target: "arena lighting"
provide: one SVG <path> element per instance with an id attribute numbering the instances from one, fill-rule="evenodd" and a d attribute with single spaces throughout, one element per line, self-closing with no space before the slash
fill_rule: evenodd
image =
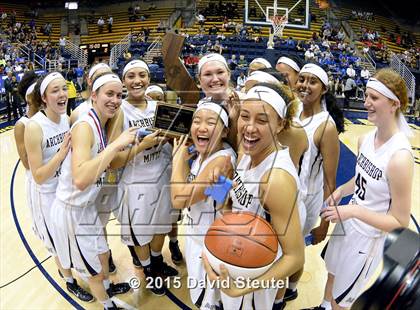
<path id="1" fill-rule="evenodd" d="M 77 10 L 78 8 L 78 3 L 76 2 L 65 2 L 65 8 L 71 10 Z"/>

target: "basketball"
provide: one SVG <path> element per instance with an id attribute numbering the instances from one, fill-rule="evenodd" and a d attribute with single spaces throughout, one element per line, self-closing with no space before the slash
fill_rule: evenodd
<path id="1" fill-rule="evenodd" d="M 210 264 L 217 273 L 220 273 L 220 264 L 224 264 L 233 278 L 239 277 L 256 278 L 268 270 L 274 262 L 277 255 L 278 247 L 278 241 L 276 233 L 269 223 L 261 217 L 249 212 L 229 212 L 218 219 L 210 226 L 205 237 L 204 246 L 204 250 Z"/>

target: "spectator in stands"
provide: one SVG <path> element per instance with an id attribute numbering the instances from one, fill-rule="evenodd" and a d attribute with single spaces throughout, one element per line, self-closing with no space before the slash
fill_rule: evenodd
<path id="1" fill-rule="evenodd" d="M 355 70 L 354 70 L 352 65 L 350 64 L 348 68 L 346 70 L 346 75 L 351 78 L 354 79 L 356 75 L 356 74 Z"/>
<path id="2" fill-rule="evenodd" d="M 167 27 L 166 28 L 166 24 L 164 20 L 164 19 L 161 18 L 157 28 L 158 33 L 160 31 L 166 31 Z"/>
<path id="3" fill-rule="evenodd" d="M 78 89 L 83 91 L 84 90 L 83 85 L 83 78 L 84 72 L 83 68 L 79 66 L 80 67 L 75 68 L 75 73 L 77 82 L 79 87 L 78 88 Z"/>
<path id="4" fill-rule="evenodd" d="M 12 111 L 15 120 L 24 115 L 24 113 L 21 105 L 21 101 L 18 92 L 18 84 L 16 76 L 10 72 L 7 74 L 7 78 L 4 81 L 4 86 L 6 93 L 7 112 L 8 116 L 9 123 L 12 119 Z"/>
<path id="5" fill-rule="evenodd" d="M 123 56 L 125 60 L 126 61 L 130 60 L 132 57 L 131 53 L 128 51 L 127 51 L 123 53 Z"/>
<path id="6" fill-rule="evenodd" d="M 241 70 L 240 74 L 237 79 L 237 86 L 236 88 L 239 92 L 244 86 L 245 88 L 246 77 L 243 70 L 242 72 Z"/>
<path id="7" fill-rule="evenodd" d="M 72 79 L 72 70 L 69 70 L 66 75 L 66 82 L 68 94 L 67 111 L 67 115 L 70 116 L 72 110 L 76 108 L 75 104 L 76 104 L 77 91 Z"/>
<path id="8" fill-rule="evenodd" d="M 211 50 L 216 53 L 221 54 L 222 54 L 223 50 L 223 46 L 220 44 L 219 40 L 216 40 L 214 45 L 212 46 Z"/>
<path id="9" fill-rule="evenodd" d="M 204 26 L 205 21 L 206 21 L 205 17 L 199 12 L 197 16 L 196 17 L 197 20 L 200 25 L 200 26 Z"/>
<path id="10" fill-rule="evenodd" d="M 328 40 L 326 39 L 323 40 L 321 45 L 326 48 L 330 48 L 330 44 Z"/>
<path id="11" fill-rule="evenodd" d="M 370 73 L 366 66 L 365 65 L 361 71 L 360 75 L 365 85 L 366 85 L 367 82 L 370 77 Z"/>
<path id="12" fill-rule="evenodd" d="M 286 42 L 286 47 L 289 49 L 295 49 L 296 45 L 296 41 L 290 36 L 290 38 L 289 36 Z"/>
<path id="13" fill-rule="evenodd" d="M 218 29 L 216 25 L 212 25 L 209 29 L 208 34 L 211 35 L 217 35 L 218 31 Z"/>
<path id="14" fill-rule="evenodd" d="M 113 18 L 112 15 L 109 15 L 109 17 L 107 21 L 108 27 L 108 32 L 111 33 L 112 31 L 113 22 Z"/>
<path id="15" fill-rule="evenodd" d="M 357 86 L 353 78 L 349 77 L 350 78 L 347 78 L 344 88 L 344 95 L 345 97 L 344 102 L 344 106 L 345 108 L 349 108 L 349 100 L 355 96 L 355 93 Z"/>
<path id="16" fill-rule="evenodd" d="M 342 96 L 342 95 L 344 91 L 344 87 L 343 80 L 339 78 L 341 77 L 338 75 L 337 74 L 334 80 L 335 85 L 334 90 L 335 88 L 335 96 Z"/>
<path id="17" fill-rule="evenodd" d="M 345 42 L 344 41 L 340 41 L 337 46 L 337 49 L 341 51 L 345 50 L 346 46 Z"/>
<path id="18" fill-rule="evenodd" d="M 102 16 L 98 19 L 97 23 L 98 27 L 98 32 L 101 33 L 103 32 L 103 29 L 105 22 Z"/>
<path id="19" fill-rule="evenodd" d="M 315 60 L 315 56 L 314 52 L 310 49 L 306 50 L 306 51 L 304 55 L 305 59 L 305 62 L 310 62 L 314 60 Z"/>
<path id="20" fill-rule="evenodd" d="M 186 57 L 184 61 L 186 67 L 192 69 L 194 73 L 195 72 L 196 72 L 197 67 L 199 60 L 199 58 L 192 53 L 190 53 L 189 56 Z"/>
<path id="21" fill-rule="evenodd" d="M 238 64 L 236 57 L 236 55 L 234 54 L 232 54 L 230 59 L 227 62 L 230 70 L 233 71 L 235 70 Z"/>
<path id="22" fill-rule="evenodd" d="M 338 39 L 336 40 L 343 41 L 345 38 L 345 33 L 343 29 L 341 28 L 336 37 Z"/>
<path id="23" fill-rule="evenodd" d="M 130 16 L 134 14 L 134 7 L 133 9 L 132 4 L 130 4 L 130 6 L 128 8 L 128 13 Z"/>
<path id="24" fill-rule="evenodd" d="M 238 63 L 238 67 L 242 69 L 247 67 L 248 65 L 248 64 L 247 60 L 246 60 L 244 55 L 240 55 Z"/>
<path id="25" fill-rule="evenodd" d="M 302 40 L 298 41 L 298 42 L 296 46 L 296 50 L 299 52 L 305 51 L 304 44 Z"/>
<path id="26" fill-rule="evenodd" d="M 136 4 L 135 8 L 134 6 L 134 14 L 139 14 L 141 9 L 139 4 Z"/>
<path id="27" fill-rule="evenodd" d="M 66 40 L 65 36 L 61 36 L 59 40 L 60 51 L 61 55 L 63 55 L 65 51 L 66 41 Z"/>

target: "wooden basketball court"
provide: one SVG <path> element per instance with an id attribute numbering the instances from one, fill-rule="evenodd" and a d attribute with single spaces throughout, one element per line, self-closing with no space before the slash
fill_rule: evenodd
<path id="1" fill-rule="evenodd" d="M 24 168 L 19 162 L 13 135 L 13 128 L 0 134 L 1 166 L 1 206 L 0 215 L 1 221 L 0 232 L 1 252 L 0 309 L 68 309 L 72 308 L 103 309 L 99 301 L 89 304 L 73 299 L 73 295 L 67 292 L 64 281 L 59 276 L 52 258 L 48 254 L 41 241 L 34 236 L 30 228 L 29 209 L 26 204 L 26 196 Z M 112 216 L 108 226 L 109 242 L 117 268 L 117 272 L 110 280 L 129 281 L 135 286 L 139 280 L 141 287 L 123 295 L 119 295 L 115 302 L 121 307 L 129 309 L 195 309 L 191 303 L 186 285 L 187 274 L 185 264 L 178 267 L 181 279 L 181 288 L 171 288 L 167 296 L 157 297 L 145 289 L 142 271 L 133 267 L 128 249 L 120 242 L 118 222 Z M 327 276 L 324 264 L 319 255 L 325 243 L 319 245 L 306 247 L 306 255 L 305 272 L 298 286 L 299 296 L 296 300 L 288 303 L 286 309 L 298 309 L 319 304 L 322 299 L 325 281 Z M 370 123 L 363 118 L 351 117 L 352 113 L 347 113 L 346 131 L 340 138 L 342 143 L 337 185 L 341 184 L 354 174 L 355 154 L 357 139 L 360 135 L 373 129 Z M 420 127 L 411 124 L 416 136 L 411 141 L 416 161 L 413 189 L 412 212 L 416 219 L 420 221 L 420 192 Z M 180 227 L 180 241 L 182 250 L 184 241 L 183 228 Z M 168 246 L 164 246 L 164 255 L 170 263 Z M 87 288 L 87 284 L 79 277 L 77 281 Z M 409 228 L 416 230 L 412 220 Z"/>

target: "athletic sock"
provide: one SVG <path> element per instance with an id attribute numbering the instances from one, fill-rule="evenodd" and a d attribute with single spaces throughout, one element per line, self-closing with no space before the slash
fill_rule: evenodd
<path id="1" fill-rule="evenodd" d="M 101 301 L 101 302 L 104 306 L 106 309 L 112 308 L 113 307 L 113 303 L 111 299 L 106 299 L 105 301 Z"/>
<path id="2" fill-rule="evenodd" d="M 279 304 L 283 302 L 283 298 L 279 299 L 275 299 L 275 300 L 274 304 Z"/>
<path id="3" fill-rule="evenodd" d="M 331 302 L 326 300 L 323 300 L 322 305 L 321 303 L 321 307 L 325 308 L 325 310 L 330 310 L 332 309 L 331 304 Z"/>
<path id="4" fill-rule="evenodd" d="M 70 284 L 74 283 L 74 279 L 71 275 L 70 277 L 64 277 L 64 278 L 67 283 L 72 283 Z"/>
<path id="5" fill-rule="evenodd" d="M 297 283 L 299 282 L 289 282 L 289 286 L 288 288 L 293 291 L 295 291 L 297 286 Z"/>
<path id="6" fill-rule="evenodd" d="M 109 279 L 105 279 L 104 281 L 103 279 L 103 284 L 105 288 L 105 290 L 108 290 L 110 287 L 110 280 Z"/>
<path id="7" fill-rule="evenodd" d="M 148 259 L 144 260 L 140 260 L 141 265 L 144 267 L 145 267 L 151 264 L 150 256 Z"/>
<path id="8" fill-rule="evenodd" d="M 162 252 L 161 251 L 157 252 L 156 252 L 152 250 L 151 251 L 151 256 L 156 257 L 163 255 L 162 254 Z"/>
<path id="9" fill-rule="evenodd" d="M 177 237 L 170 237 L 170 242 L 176 243 L 178 241 Z"/>

